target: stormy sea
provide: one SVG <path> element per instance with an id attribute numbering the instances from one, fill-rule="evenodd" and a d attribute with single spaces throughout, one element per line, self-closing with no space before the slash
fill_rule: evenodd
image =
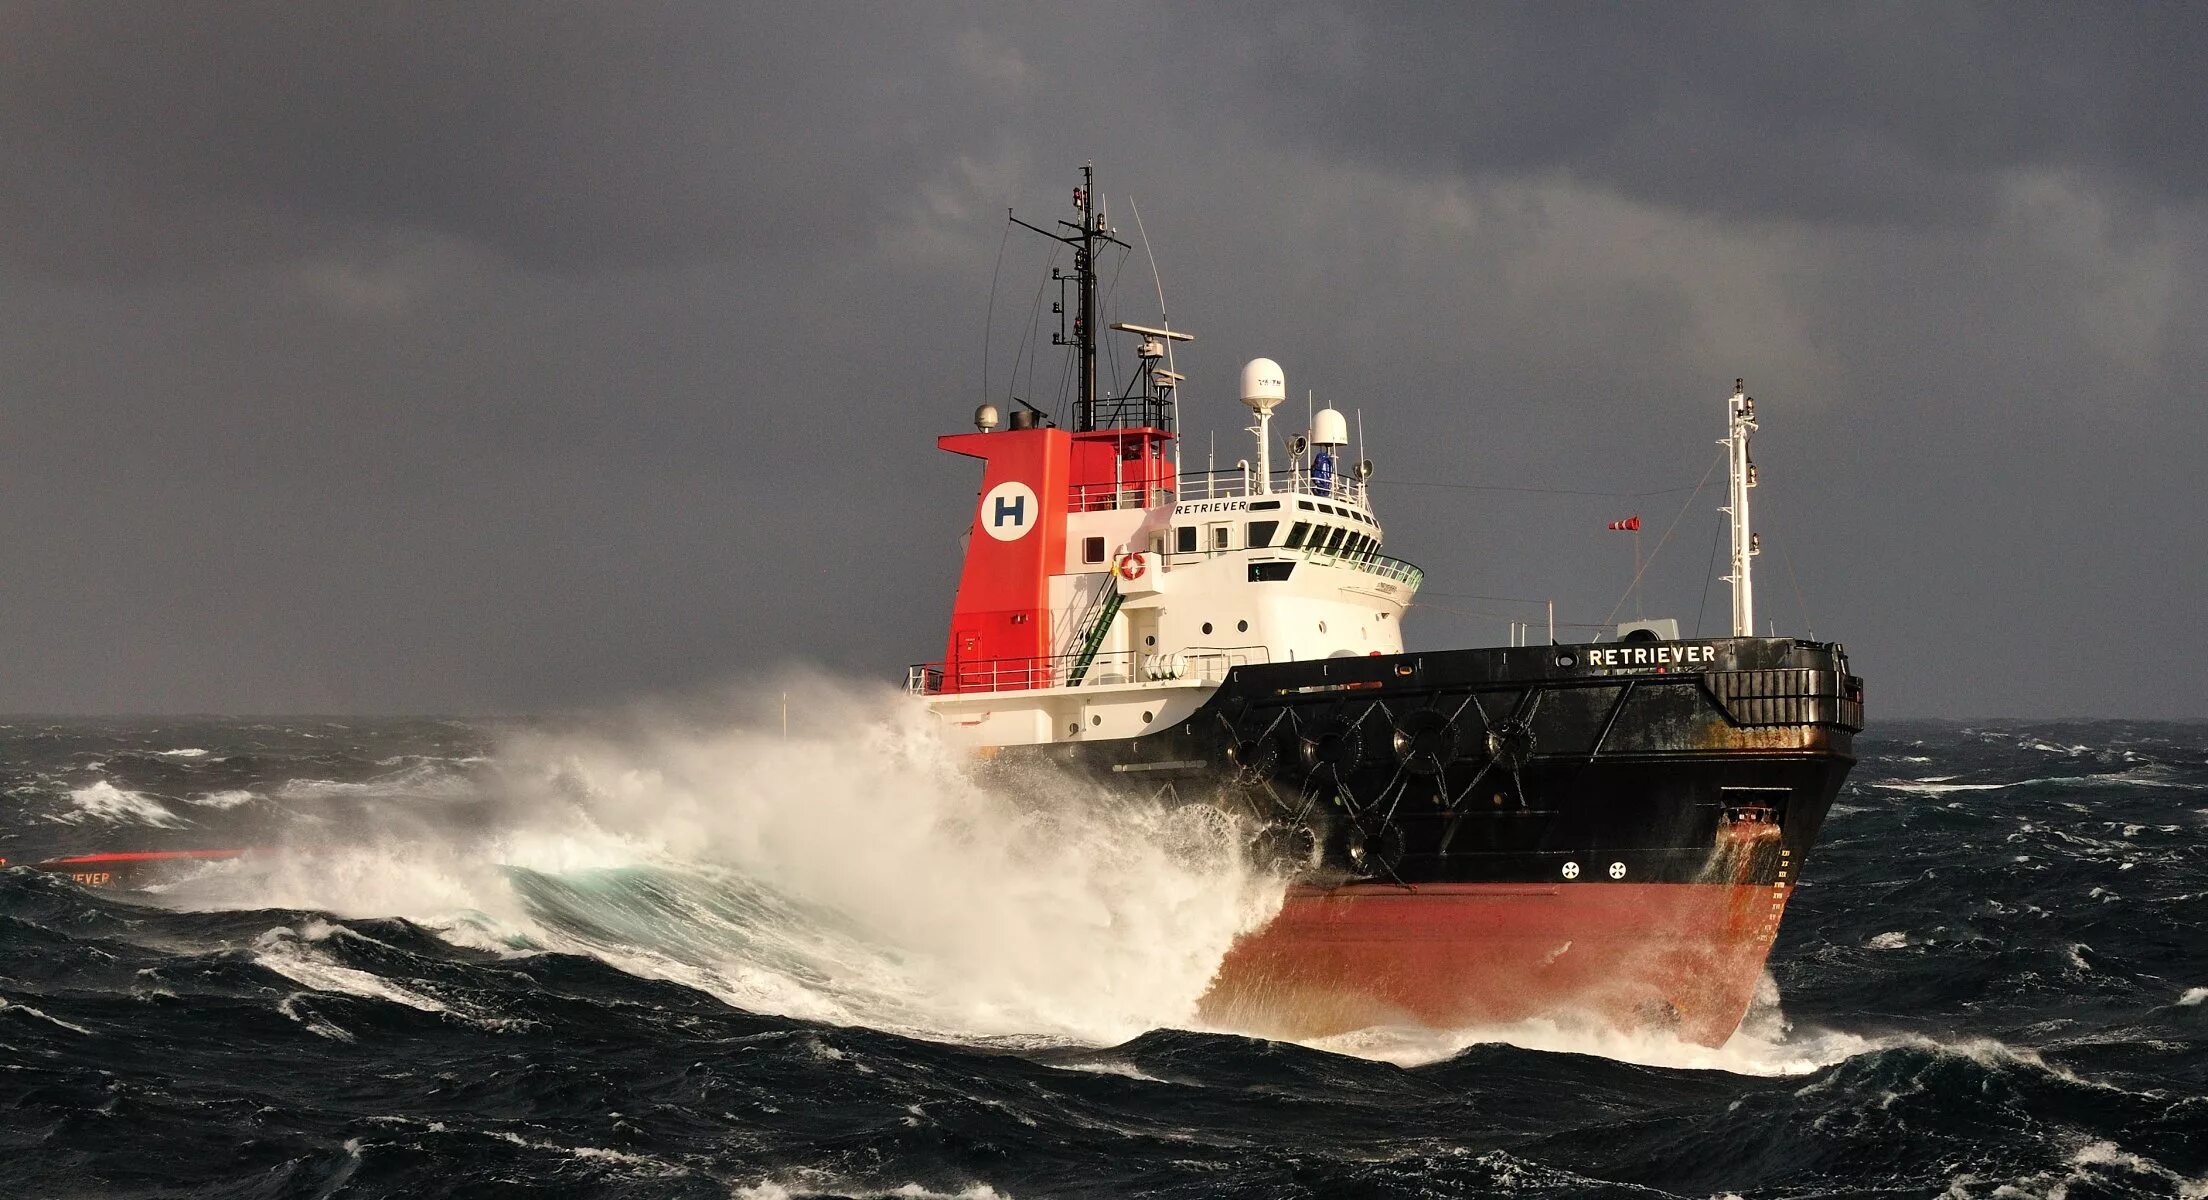
<path id="1" fill-rule="evenodd" d="M 1717 1050 L 1554 1022 L 1470 1030 L 1375 1029 L 1304 1045 L 1196 1027 L 1195 1004 L 1224 948 L 1278 905 L 1282 882 L 1247 864 L 1234 822 L 1042 779 L 986 787 L 878 700 L 806 696 L 790 726 L 653 713 L 564 722 L 409 720 L 17 720 L 1 729 L 0 877 L 0 1197 L 1190 1197 L 1693 1196 L 2208 1197 L 2208 726 L 2115 722 L 1886 723 L 1875 725 L 1785 919 L 1763 994 L 1742 1032 Z M 22 864 L 95 851 L 246 847 L 243 858 L 178 865 L 144 890 L 91 887 Z"/>

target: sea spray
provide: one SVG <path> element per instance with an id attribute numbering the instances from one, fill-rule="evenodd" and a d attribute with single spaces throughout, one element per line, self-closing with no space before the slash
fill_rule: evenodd
<path id="1" fill-rule="evenodd" d="M 361 916 L 404 915 L 468 945 L 589 952 L 627 971 L 696 985 L 747 1009 L 954 1038 L 1116 1041 L 1159 1026 L 1185 1025 L 1228 944 L 1276 910 L 1283 885 L 1245 860 L 1246 829 L 1212 808 L 1128 797 L 1049 770 L 989 771 L 943 747 L 922 715 L 898 697 L 819 685 L 806 689 L 800 721 L 784 736 L 778 722 L 731 725 L 668 709 L 562 730 L 512 735 L 469 787 L 442 793 L 412 780 L 355 830 L 314 822 L 293 831 L 291 852 L 221 869 L 170 892 L 172 904 L 274 905 Z"/>

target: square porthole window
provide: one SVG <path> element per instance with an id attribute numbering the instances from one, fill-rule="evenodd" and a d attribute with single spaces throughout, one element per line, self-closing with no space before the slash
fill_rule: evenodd
<path id="1" fill-rule="evenodd" d="M 1100 564 L 1104 561 L 1106 544 L 1105 539 L 1100 536 L 1090 536 L 1083 539 L 1083 561 L 1087 564 Z"/>
<path id="2" fill-rule="evenodd" d="M 1229 545 L 1229 529 L 1225 526 L 1218 526 L 1213 528 L 1212 546 L 1213 550 L 1226 550 Z"/>
<path id="3" fill-rule="evenodd" d="M 1176 551 L 1180 553 L 1194 553 L 1198 548 L 1198 529 L 1192 525 L 1176 528 Z"/>

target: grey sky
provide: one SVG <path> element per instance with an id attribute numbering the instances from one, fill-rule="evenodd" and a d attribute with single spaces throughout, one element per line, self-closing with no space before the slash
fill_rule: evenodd
<path id="1" fill-rule="evenodd" d="M 2208 192 L 2208 16 L 2192 6 L 1221 6 L 419 5 L 0 4 L 0 554 L 0 709 L 15 711 L 523 711 L 769 676 L 792 663 L 881 678 L 940 651 L 973 465 L 932 450 L 982 399 L 982 339 L 1004 208 L 1055 218 L 1086 158 L 1126 232 L 1139 202 L 1186 352 L 1192 457 L 1217 430 L 1223 462 L 1246 454 L 1231 390 L 1241 361 L 1264 353 L 1325 402 L 1362 409 L 1393 551 L 1428 568 L 1430 604 L 1405 626 L 1414 646 L 1496 643 L 1515 608 L 1473 596 L 1555 597 L 1565 621 L 1601 621 L 1624 591 L 1631 546 L 1602 524 L 1638 511 L 1651 549 L 1685 499 L 1537 495 L 1413 484 L 1645 491 L 1693 484 L 1715 458 L 1723 392 L 1744 374 L 1763 411 L 1761 604 L 1781 628 L 1849 642 L 1881 714 L 2208 716 L 2203 275 Z M 1682 519 L 1647 580 L 1646 608 L 1693 621 L 1702 602 L 1719 476 Z M 1049 250 L 1029 235 L 1006 246 L 989 370 L 1001 398 Z M 1140 256 L 1118 278 L 1116 316 L 1156 315 Z"/>

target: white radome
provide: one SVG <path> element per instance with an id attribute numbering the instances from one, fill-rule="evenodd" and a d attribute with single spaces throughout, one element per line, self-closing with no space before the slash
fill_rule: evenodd
<path id="1" fill-rule="evenodd" d="M 1257 358 L 1248 362 L 1242 370 L 1241 391 L 1242 402 L 1256 413 L 1268 413 L 1286 400 L 1284 372 L 1278 363 L 1266 358 Z"/>
<path id="2" fill-rule="evenodd" d="M 1331 407 L 1317 411 L 1313 416 L 1309 442 L 1318 446 L 1343 446 L 1349 443 L 1347 420 L 1341 412 Z"/>

